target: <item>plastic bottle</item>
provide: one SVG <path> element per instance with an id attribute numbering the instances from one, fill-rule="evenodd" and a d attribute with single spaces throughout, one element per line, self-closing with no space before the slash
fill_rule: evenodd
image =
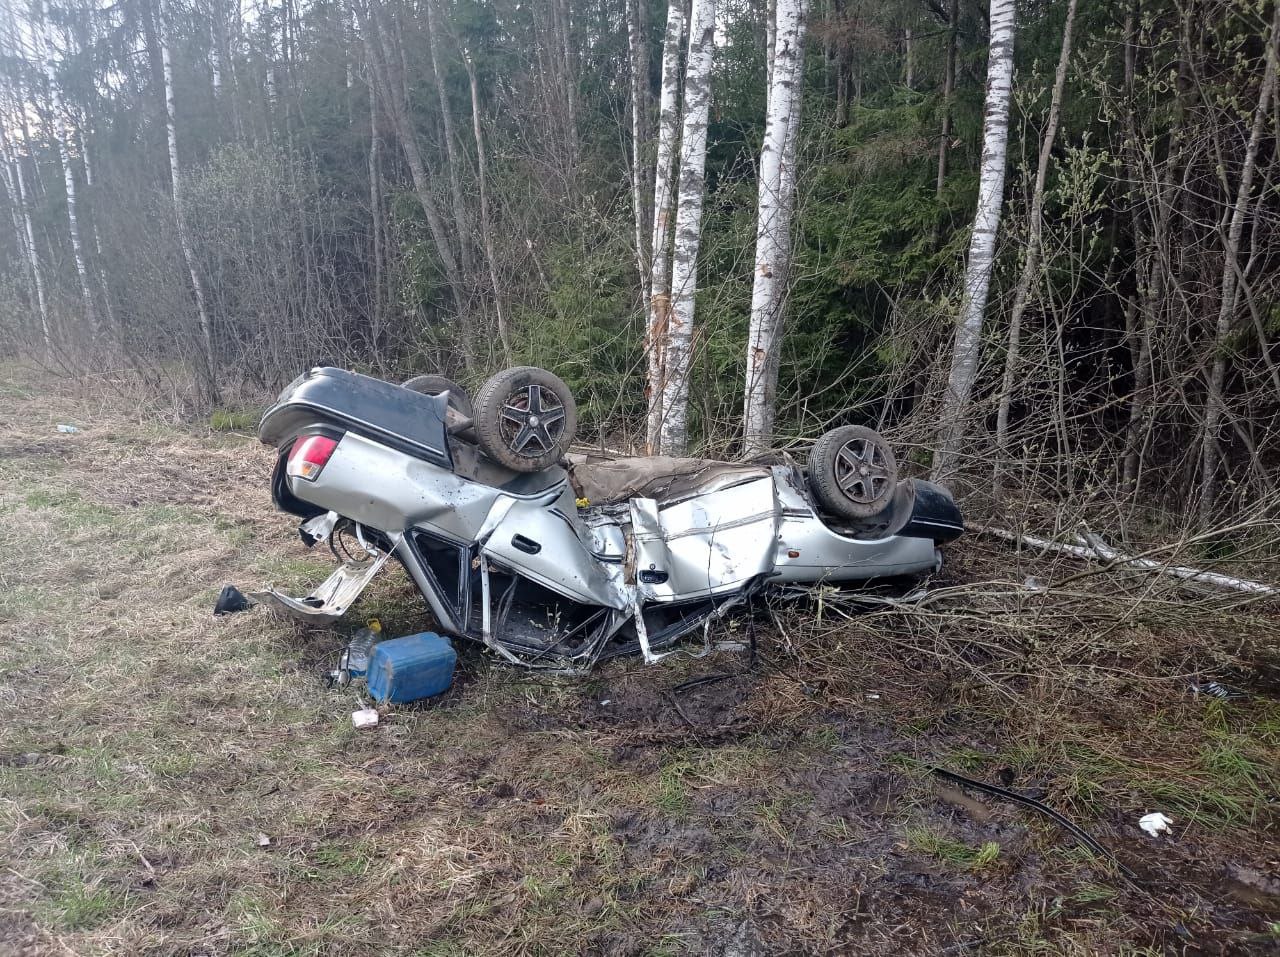
<path id="1" fill-rule="evenodd" d="M 346 661 L 346 669 L 352 677 L 360 677 L 366 674 L 373 646 L 381 637 L 382 626 L 379 620 L 375 618 L 368 621 L 365 627 L 359 630 L 353 637 L 347 646 Z"/>

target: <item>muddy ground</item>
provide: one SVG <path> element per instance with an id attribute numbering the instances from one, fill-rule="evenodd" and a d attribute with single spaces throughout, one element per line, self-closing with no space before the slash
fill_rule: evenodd
<path id="1" fill-rule="evenodd" d="M 288 517 L 272 512 L 267 486 L 271 456 L 248 435 L 158 424 L 155 416 L 23 384 L 0 385 L 0 903 L 0 953 L 507 954 L 1280 953 L 1280 861 L 1275 820 L 1280 707 L 1264 690 L 1225 704 L 1185 693 L 1185 682 L 1134 682 L 1131 702 L 1112 694 L 1066 711 L 959 688 L 945 662 L 920 661 L 899 670 L 875 635 L 845 626 L 840 680 L 827 677 L 761 619 L 759 659 L 726 650 L 698 660 L 685 653 L 655 666 L 617 660 L 585 680 L 527 677 L 464 648 L 457 683 L 441 700 L 385 710 L 376 730 L 351 729 L 358 693 L 322 682 L 350 628 L 308 632 L 258 610 L 216 621 L 209 613 L 223 583 L 309 585 L 328 573 L 328 556 L 304 550 Z M 1039 814 L 932 777 L 930 763 L 1013 788 L 1071 815 L 1136 874 L 1129 880 Z M 392 635 L 431 627 L 399 571 L 382 579 L 353 616 L 379 614 Z M 990 566 L 980 541 L 956 548 L 952 576 Z M 1174 817 L 1173 837 L 1152 839 L 1136 823 L 1150 809 Z M 670 690 L 695 676 L 731 675 L 684 692 Z M 718 637 L 742 639 L 749 625 L 740 620 Z"/>

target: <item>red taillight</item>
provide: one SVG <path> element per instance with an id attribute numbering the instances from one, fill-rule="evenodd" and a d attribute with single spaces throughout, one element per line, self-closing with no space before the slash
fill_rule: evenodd
<path id="1" fill-rule="evenodd" d="M 312 481 L 318 477 L 337 446 L 338 440 L 322 435 L 315 435 L 302 438 L 296 442 L 289 456 L 286 472 L 290 476 Z"/>

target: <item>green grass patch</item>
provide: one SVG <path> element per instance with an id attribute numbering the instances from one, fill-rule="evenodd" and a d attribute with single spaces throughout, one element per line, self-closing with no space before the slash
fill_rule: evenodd
<path id="1" fill-rule="evenodd" d="M 41 879 L 46 895 L 40 906 L 43 918 L 49 923 L 67 931 L 91 930 L 102 925 L 120 914 L 127 907 L 127 894 L 89 876 L 101 873 L 102 863 L 92 851 L 60 855 L 41 872 Z"/>
<path id="2" fill-rule="evenodd" d="M 375 857 L 372 847 L 365 842 L 343 843 L 334 843 L 323 844 L 311 854 L 308 862 L 313 872 L 322 880 L 342 880 L 358 878 L 367 873 Z"/>
<path id="3" fill-rule="evenodd" d="M 41 487 L 25 493 L 24 502 L 27 508 L 34 511 L 55 511 L 64 522 L 73 529 L 114 525 L 119 519 L 118 510 L 96 503 L 87 501 L 81 494 L 71 489 Z"/>
<path id="4" fill-rule="evenodd" d="M 58 924 L 69 930 L 93 929 L 105 922 L 123 908 L 126 899 L 122 894 L 102 886 L 91 886 L 76 882 L 67 884 L 57 889 L 50 900 L 56 912 Z"/>
<path id="5" fill-rule="evenodd" d="M 208 423 L 213 430 L 221 432 L 239 432 L 256 431 L 260 415 L 259 411 L 224 409 L 213 410 Z"/>
<path id="6" fill-rule="evenodd" d="M 692 770 L 688 762 L 678 761 L 662 768 L 658 775 L 657 784 L 652 801 L 654 807 L 668 817 L 680 818 L 688 815 L 691 805 L 691 799 L 688 786 L 688 778 Z"/>
<path id="7" fill-rule="evenodd" d="M 912 826 L 907 829 L 907 842 L 912 848 L 954 868 L 974 872 L 985 870 L 998 860 L 1001 850 L 1000 844 L 989 840 L 976 848 L 945 836 L 932 828 L 924 826 Z"/>

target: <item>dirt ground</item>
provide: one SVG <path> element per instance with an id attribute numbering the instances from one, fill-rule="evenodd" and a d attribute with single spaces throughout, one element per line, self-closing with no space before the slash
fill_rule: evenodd
<path id="1" fill-rule="evenodd" d="M 880 640 L 850 620 L 836 652 L 848 665 L 840 682 L 824 681 L 769 628 L 758 629 L 763 657 L 750 669 L 743 653 L 683 654 L 655 666 L 617 660 L 586 679 L 530 678 L 464 647 L 457 682 L 440 700 L 386 710 L 376 730 L 353 731 L 354 689 L 328 689 L 321 677 L 362 615 L 378 614 L 392 635 L 430 628 L 430 621 L 399 571 L 384 576 L 341 630 L 308 632 L 257 610 L 215 621 L 209 612 L 223 583 L 309 586 L 329 572 L 328 554 L 308 552 L 268 498 L 270 455 L 250 434 L 160 424 L 150 413 L 39 390 L 8 374 L 0 382 L 0 946 L 3 954 L 641 954 L 1280 953 L 1280 855 L 1276 827 L 1280 705 L 1261 685 L 1246 699 L 1224 703 L 1186 694 L 1184 682 L 1134 682 L 1131 696 L 1071 688 L 1070 709 L 1029 708 L 957 682 L 945 664 L 913 652 L 896 672 Z M 1137 875 L 1130 881 L 1036 812 L 946 783 L 925 770 L 933 763 L 1043 799 L 1087 829 Z M 1154 839 L 1138 830 L 1138 816 L 1154 809 L 1174 818 L 1173 837 Z M 990 561 L 973 539 L 954 550 L 959 578 Z M 737 676 L 674 695 L 669 689 L 690 678 L 729 671 Z M 1042 682 L 1037 701 L 1068 699 Z"/>

